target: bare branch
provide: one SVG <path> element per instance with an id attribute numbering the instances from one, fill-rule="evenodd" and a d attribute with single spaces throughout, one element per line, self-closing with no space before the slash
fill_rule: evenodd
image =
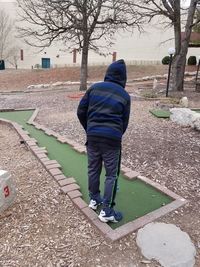
<path id="1" fill-rule="evenodd" d="M 9 16 L 5 11 L 0 9 L 0 59 L 4 59 L 4 60 L 8 59 L 11 55 L 14 48 L 13 44 L 14 36 L 14 21 L 11 20 Z"/>

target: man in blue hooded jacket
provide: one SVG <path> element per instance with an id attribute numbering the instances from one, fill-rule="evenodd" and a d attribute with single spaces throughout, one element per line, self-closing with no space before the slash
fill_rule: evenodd
<path id="1" fill-rule="evenodd" d="M 119 222 L 122 218 L 122 214 L 113 209 L 117 186 L 117 179 L 120 166 L 121 144 L 122 136 L 126 130 L 128 125 L 130 110 L 130 96 L 125 90 L 126 81 L 127 79 L 125 62 L 121 59 L 112 63 L 108 68 L 103 82 L 99 82 L 92 85 L 86 92 L 79 104 L 77 114 L 79 120 L 86 132 L 87 138 L 88 170 L 88 177 L 90 201 L 89 207 L 96 211 L 98 205 L 102 204 L 102 208 L 98 218 L 103 222 Z M 102 163 L 104 163 L 106 174 L 103 199 L 101 196 L 99 187 L 100 183 L 100 176 L 102 168 Z"/>

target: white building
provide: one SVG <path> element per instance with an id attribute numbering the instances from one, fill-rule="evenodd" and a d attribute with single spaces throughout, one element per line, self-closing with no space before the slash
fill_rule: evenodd
<path id="1" fill-rule="evenodd" d="M 149 26 L 147 29 L 145 26 L 145 33 L 140 33 L 136 30 L 132 35 L 129 33 L 124 33 L 116 35 L 116 43 L 111 47 L 110 52 L 117 52 L 117 58 L 123 58 L 127 63 L 132 64 L 160 64 L 163 57 L 167 55 L 168 48 L 174 46 L 173 37 L 173 29 L 165 30 L 159 28 L 155 26 Z M 20 47 L 19 54 L 21 49 L 23 50 L 24 58 L 23 60 L 19 60 L 18 64 L 18 68 L 30 68 L 34 67 L 38 64 L 41 65 L 41 58 L 50 58 L 51 66 L 56 67 L 58 66 L 73 65 L 73 55 L 71 51 L 67 52 L 60 51 L 64 48 L 57 43 L 49 48 L 47 48 L 39 54 L 35 48 L 28 46 L 24 43 L 20 42 L 18 46 Z M 112 55 L 105 57 L 99 55 L 89 51 L 89 65 L 96 64 L 109 64 L 112 60 Z M 0 0 L 0 8 L 5 9 L 11 18 L 16 18 L 16 4 L 14 0 Z M 188 56 L 192 55 L 199 56 L 200 54 L 200 48 L 189 48 Z M 77 64 L 80 64 L 81 55 L 77 53 Z M 9 68 L 9 63 L 5 65 Z"/>

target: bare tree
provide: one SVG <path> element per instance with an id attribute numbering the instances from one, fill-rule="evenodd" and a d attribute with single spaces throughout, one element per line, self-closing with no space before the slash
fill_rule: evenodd
<path id="1" fill-rule="evenodd" d="M 189 6 L 185 23 L 184 28 L 184 32 L 183 39 L 181 39 L 181 18 L 180 7 L 181 6 L 176 3 L 175 2 L 175 7 L 174 12 L 175 10 L 175 15 L 177 14 L 174 25 L 175 41 L 175 47 L 176 51 L 172 67 L 172 85 L 175 90 L 182 91 L 184 90 L 184 77 L 186 61 L 186 57 L 187 55 L 190 38 L 193 26 L 194 15 L 195 13 L 197 2 L 196 0 L 191 0 L 190 6 Z"/>
<path id="2" fill-rule="evenodd" d="M 130 8 L 127 5 L 126 1 L 108 0 L 75 0 L 71 1 L 65 0 L 17 0 L 20 8 L 19 14 L 21 17 L 23 22 L 26 21 L 25 25 L 20 26 L 19 30 L 20 34 L 29 45 L 42 48 L 50 46 L 55 41 L 61 42 L 69 49 L 78 49 L 82 54 L 81 61 L 81 65 L 80 82 L 81 80 L 80 90 L 84 90 L 87 88 L 88 54 L 89 50 L 105 55 L 112 43 L 115 32 L 119 29 L 126 29 L 133 25 L 138 27 L 141 22 L 140 18 L 134 11 L 130 12 Z M 104 46 L 99 46 L 97 42 L 101 39 L 104 43 Z"/>
<path id="3" fill-rule="evenodd" d="M 16 70 L 18 67 L 18 63 L 20 59 L 20 48 L 18 46 L 14 46 L 16 47 L 11 48 L 9 52 L 9 57 L 8 55 L 7 61 L 8 61 L 10 65 L 14 66 Z"/>
<path id="4" fill-rule="evenodd" d="M 189 7 L 185 9 L 181 8 L 181 2 L 185 2 L 180 0 L 138 0 L 137 4 L 132 1 L 131 5 L 137 6 L 143 16 L 146 17 L 149 22 L 153 20 L 153 18 L 158 17 L 160 18 L 160 24 L 163 26 L 169 26 L 174 28 L 174 33 L 175 55 L 173 59 L 172 72 L 172 89 L 180 91 L 184 91 L 184 75 L 185 71 L 186 59 L 192 28 L 194 25 L 193 23 L 195 11 L 199 0 L 191 0 Z M 182 30 L 184 33 L 183 37 L 181 34 Z"/>
<path id="5" fill-rule="evenodd" d="M 14 35 L 14 21 L 10 19 L 9 15 L 3 10 L 0 9 L 0 60 L 4 60 L 8 62 L 16 68 L 17 68 L 17 63 L 20 57 L 20 51 L 19 47 L 14 43 L 16 43 Z"/>
<path id="6" fill-rule="evenodd" d="M 0 9 L 0 59 L 7 59 L 9 55 L 9 51 L 11 46 L 11 38 L 12 34 L 13 24 L 9 17 L 6 13 L 5 11 Z"/>

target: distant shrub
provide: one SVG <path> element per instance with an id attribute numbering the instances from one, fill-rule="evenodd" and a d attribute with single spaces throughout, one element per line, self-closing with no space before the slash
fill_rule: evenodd
<path id="1" fill-rule="evenodd" d="M 170 60 L 170 57 L 169 56 L 165 56 L 162 60 L 162 64 L 164 65 L 168 65 Z"/>
<path id="2" fill-rule="evenodd" d="M 156 93 L 152 91 L 146 91 L 142 93 L 142 96 L 146 98 L 157 98 L 158 97 Z"/>
<path id="3" fill-rule="evenodd" d="M 36 64 L 35 63 L 34 68 L 37 69 L 41 68 L 40 64 Z"/>
<path id="4" fill-rule="evenodd" d="M 187 63 L 189 64 L 187 65 L 196 65 L 197 63 L 196 56 L 190 56 L 188 59 Z"/>

